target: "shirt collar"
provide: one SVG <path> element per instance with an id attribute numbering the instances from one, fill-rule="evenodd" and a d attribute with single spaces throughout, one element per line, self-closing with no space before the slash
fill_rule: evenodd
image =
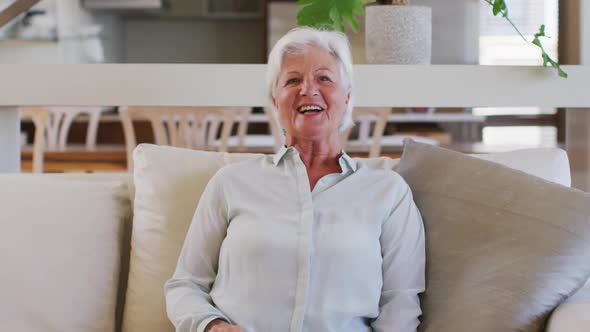
<path id="1" fill-rule="evenodd" d="M 358 166 L 357 167 L 357 162 L 352 158 L 344 151 L 342 151 L 342 154 L 339 160 L 341 166 L 343 170 L 345 170 L 345 166 L 343 164 L 343 160 L 346 165 L 348 169 L 353 171 L 354 172 L 357 170 Z"/>
<path id="2" fill-rule="evenodd" d="M 294 148 L 290 147 L 287 147 L 284 145 L 282 145 L 280 149 L 274 156 L 273 161 L 275 166 L 278 166 L 279 163 L 287 153 L 290 150 Z"/>
<path id="3" fill-rule="evenodd" d="M 342 154 L 339 159 L 339 163 L 343 171 L 343 172 L 349 170 L 353 171 L 353 172 L 357 170 L 358 166 L 356 161 L 352 158 L 345 152 L 342 149 Z M 275 166 L 277 166 L 287 153 L 291 151 L 297 151 L 292 147 L 287 147 L 283 145 L 278 152 L 274 155 L 273 160 Z"/>

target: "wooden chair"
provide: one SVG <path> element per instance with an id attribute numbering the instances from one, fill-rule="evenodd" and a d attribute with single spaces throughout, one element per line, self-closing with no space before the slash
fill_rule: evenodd
<path id="1" fill-rule="evenodd" d="M 272 110 L 264 108 L 264 113 L 252 115 L 252 108 L 239 108 L 239 123 L 236 135 L 230 136 L 227 143 L 230 150 L 240 152 L 268 153 L 269 150 L 278 151 L 282 145 L 284 140 L 280 133 L 280 131 Z M 249 124 L 253 122 L 262 123 L 267 123 L 269 126 L 270 133 L 248 134 L 247 131 Z M 213 145 L 219 144 L 217 139 Z"/>
<path id="2" fill-rule="evenodd" d="M 284 138 L 280 131 L 277 121 L 276 122 L 274 111 L 267 108 L 263 108 L 264 114 L 257 114 L 257 122 L 267 123 L 268 125 L 270 133 L 264 134 L 265 133 L 255 134 L 248 134 L 242 133 L 237 138 L 239 141 L 237 150 L 252 151 L 260 152 L 260 150 L 267 152 L 270 148 L 275 152 L 280 149 L 284 142 Z M 230 138 L 230 145 L 232 143 Z"/>
<path id="3" fill-rule="evenodd" d="M 35 130 L 33 146 L 33 150 L 32 163 L 33 163 L 32 170 L 33 173 L 42 173 L 43 171 L 44 158 L 45 142 L 46 130 L 49 117 L 49 112 L 47 107 L 19 107 L 20 119 L 31 119 L 33 122 Z"/>
<path id="4" fill-rule="evenodd" d="M 269 127 L 274 143 L 274 149 L 277 153 L 283 145 L 285 140 L 284 135 L 281 131 L 277 117 L 274 111 L 265 107 L 264 112 L 268 120 Z"/>
<path id="5" fill-rule="evenodd" d="M 96 141 L 99 123 L 101 114 L 112 109 L 109 107 L 97 107 L 85 106 L 67 107 L 60 106 L 56 107 L 48 107 L 50 115 L 47 130 L 47 149 L 64 151 L 66 148 L 69 131 L 74 120 L 79 114 L 88 114 L 88 123 L 85 146 L 87 150 L 91 151 L 96 150 Z"/>
<path id="6" fill-rule="evenodd" d="M 379 156 L 381 152 L 381 143 L 391 109 L 389 108 L 368 108 L 361 107 L 353 109 L 353 121 L 358 124 L 358 138 L 354 139 L 349 138 L 353 128 L 347 130 L 341 134 L 341 143 L 345 150 L 351 152 L 368 152 L 370 158 Z"/>
<path id="7" fill-rule="evenodd" d="M 123 107 L 119 109 L 125 137 L 128 167 L 129 171 L 133 168 L 132 159 L 133 150 L 138 145 L 133 124 L 133 119 L 141 119 L 148 120 L 151 124 L 154 135 L 155 144 L 206 150 L 216 150 L 222 152 L 227 151 L 229 138 L 235 121 L 242 109 L 228 107 Z M 220 124 L 222 124 L 221 133 L 217 138 Z"/>

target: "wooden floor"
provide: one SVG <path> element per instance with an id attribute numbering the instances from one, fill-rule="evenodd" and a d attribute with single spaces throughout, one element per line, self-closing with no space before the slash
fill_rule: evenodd
<path id="1" fill-rule="evenodd" d="M 47 151 L 44 155 L 44 172 L 49 173 L 80 172 L 115 172 L 126 171 L 127 167 L 126 154 L 124 149 L 111 148 L 103 149 L 105 148 L 94 151 L 73 150 L 69 151 Z M 22 152 L 21 159 L 21 170 L 24 172 L 31 172 L 32 168 L 32 152 L 27 149 Z"/>

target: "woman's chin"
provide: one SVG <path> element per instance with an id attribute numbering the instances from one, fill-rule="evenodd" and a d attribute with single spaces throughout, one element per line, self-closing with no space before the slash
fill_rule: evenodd
<path id="1" fill-rule="evenodd" d="M 322 125 L 308 125 L 304 126 L 294 128 L 293 136 L 302 138 L 311 139 L 316 139 L 327 136 L 326 134 L 329 132 L 328 126 Z"/>

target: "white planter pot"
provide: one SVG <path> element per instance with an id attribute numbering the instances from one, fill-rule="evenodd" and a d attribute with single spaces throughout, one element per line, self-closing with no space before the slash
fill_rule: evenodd
<path id="1" fill-rule="evenodd" d="M 430 7 L 419 6 L 373 5 L 365 7 L 366 17 L 365 27 L 366 31 L 365 40 L 367 63 L 374 64 L 430 64 L 431 60 L 432 30 L 432 11 Z"/>

